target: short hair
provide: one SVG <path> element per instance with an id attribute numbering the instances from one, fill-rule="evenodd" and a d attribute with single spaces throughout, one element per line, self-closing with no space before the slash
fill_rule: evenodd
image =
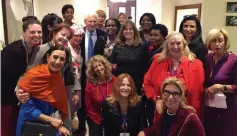
<path id="1" fill-rule="evenodd" d="M 142 20 L 145 16 L 149 16 L 148 17 L 152 23 L 152 24 L 156 24 L 156 20 L 155 16 L 151 13 L 145 13 L 140 17 L 139 24 L 141 25 Z"/>
<path id="2" fill-rule="evenodd" d="M 178 78 L 174 77 L 168 77 L 170 78 L 166 78 L 162 84 L 161 87 L 161 94 L 163 95 L 165 87 L 168 85 L 175 85 L 179 90 L 181 94 L 181 101 L 180 106 L 186 109 L 187 109 L 191 110 L 195 112 L 195 110 L 192 106 L 188 106 L 187 100 L 185 96 L 184 86 L 183 85 L 182 80 L 181 82 Z M 167 110 L 167 108 L 163 101 L 165 100 L 162 100 L 162 105 L 164 106 L 160 106 L 163 108 L 161 109 L 157 109 L 159 113 L 162 113 L 166 108 Z"/>
<path id="3" fill-rule="evenodd" d="M 70 37 L 69 35 L 68 39 L 71 39 L 72 35 L 73 37 L 73 32 L 68 24 L 62 23 L 58 24 L 56 24 L 52 29 L 50 32 L 50 34 L 49 41 L 53 39 L 53 35 L 56 34 L 64 28 L 68 29 L 70 33 Z"/>
<path id="4" fill-rule="evenodd" d="M 31 25 L 36 24 L 41 25 L 40 21 L 36 18 L 38 17 L 32 16 L 25 16 L 27 17 L 23 17 L 22 20 L 23 23 L 22 28 L 23 32 L 26 32 L 27 28 L 28 30 L 29 25 Z"/>
<path id="5" fill-rule="evenodd" d="M 208 49 L 211 50 L 211 46 L 210 48 L 212 42 L 216 41 L 220 36 L 222 34 L 223 34 L 225 42 L 225 51 L 227 51 L 230 47 L 230 42 L 229 38 L 228 33 L 225 29 L 213 29 L 211 30 L 210 30 L 206 38 L 205 44 Z"/>
<path id="6" fill-rule="evenodd" d="M 201 24 L 198 18 L 197 19 L 197 15 L 193 14 L 195 15 L 188 15 L 184 16 L 183 20 L 182 20 L 179 28 L 179 32 L 183 34 L 185 39 L 186 39 L 186 38 L 183 32 L 183 26 L 185 22 L 190 20 L 195 22 L 196 24 L 197 31 L 195 33 L 192 37 L 191 39 L 191 43 L 193 43 L 202 42 L 203 44 L 202 35 L 202 29 Z"/>
<path id="7" fill-rule="evenodd" d="M 92 57 L 87 63 L 87 67 L 86 71 L 87 81 L 92 83 L 96 83 L 94 84 L 98 83 L 98 80 L 95 72 L 93 68 L 93 63 L 97 62 L 101 62 L 104 66 L 105 70 L 105 74 L 104 72 L 106 80 L 108 80 L 112 78 L 112 67 L 109 61 L 104 56 L 98 55 L 96 55 Z"/>
<path id="8" fill-rule="evenodd" d="M 158 62 L 161 62 L 162 61 L 170 55 L 168 49 L 168 44 L 171 37 L 177 36 L 181 37 L 182 41 L 183 47 L 182 55 L 187 57 L 189 61 L 192 61 L 193 62 L 196 56 L 190 51 L 187 43 L 182 34 L 177 32 L 173 32 L 167 36 L 165 41 L 163 45 L 163 49 L 161 53 L 160 52 L 160 57 L 158 57 Z"/>
<path id="9" fill-rule="evenodd" d="M 121 12 L 121 14 L 120 12 L 117 17 L 118 19 L 121 15 L 125 16 L 126 19 L 128 19 L 128 18 L 126 14 Z"/>
<path id="10" fill-rule="evenodd" d="M 42 20 L 41 24 L 43 32 L 43 38 L 42 36 L 43 42 L 43 44 L 49 41 L 49 33 L 48 24 L 50 27 L 54 27 L 54 25 L 58 24 L 63 22 L 63 20 L 58 16 L 54 13 L 50 13 L 50 14 L 45 15 Z"/>
<path id="11" fill-rule="evenodd" d="M 62 12 L 61 10 L 62 14 L 62 15 L 66 13 L 67 9 L 71 8 L 71 10 L 72 8 L 74 13 L 74 8 L 71 4 L 67 4 L 62 7 Z"/>
<path id="12" fill-rule="evenodd" d="M 107 17 L 105 12 L 102 10 L 97 10 L 96 13 L 104 18 L 106 18 Z"/>
<path id="13" fill-rule="evenodd" d="M 66 56 L 65 60 L 66 58 L 65 65 L 68 61 L 69 62 L 70 57 L 69 53 L 66 49 L 64 45 L 56 45 L 54 46 L 50 46 L 50 48 L 47 52 L 42 59 L 43 64 L 46 64 L 47 62 L 47 55 L 51 56 L 50 55 L 54 52 L 53 51 L 57 50 L 64 51 L 66 55 Z"/>
<path id="14" fill-rule="evenodd" d="M 121 45 L 125 44 L 125 38 L 123 34 L 124 29 L 129 25 L 131 25 L 134 31 L 134 43 L 132 43 L 136 46 L 140 45 L 141 43 L 141 41 L 139 33 L 136 26 L 134 22 L 130 20 L 127 20 L 122 26 L 119 32 L 115 41 L 115 45 L 118 46 L 123 46 Z"/>
<path id="15" fill-rule="evenodd" d="M 97 16 L 95 12 L 91 12 L 93 13 L 89 13 L 84 16 L 84 20 L 85 22 L 88 18 L 92 17 L 95 17 L 97 21 Z"/>
<path id="16" fill-rule="evenodd" d="M 138 96 L 136 88 L 134 81 L 130 75 L 125 73 L 121 74 L 120 74 L 115 81 L 113 85 L 112 92 L 112 93 L 107 99 L 110 105 L 115 107 L 116 105 L 117 107 L 117 102 L 119 101 L 120 95 L 120 87 L 122 84 L 122 82 L 124 78 L 128 78 L 129 81 L 131 86 L 131 92 L 129 96 L 128 97 L 128 101 L 130 106 L 134 107 L 135 106 L 141 101 L 141 97 L 139 96 Z"/>
<path id="17" fill-rule="evenodd" d="M 153 24 L 152 26 L 152 30 L 160 30 L 161 35 L 165 38 L 166 38 L 168 34 L 168 30 L 166 26 L 162 24 Z"/>
<path id="18" fill-rule="evenodd" d="M 119 31 L 121 26 L 119 20 L 115 18 L 110 18 L 106 20 L 105 23 L 105 28 L 107 26 L 107 22 L 110 20 L 114 21 L 118 30 L 117 31 L 117 35 Z"/>

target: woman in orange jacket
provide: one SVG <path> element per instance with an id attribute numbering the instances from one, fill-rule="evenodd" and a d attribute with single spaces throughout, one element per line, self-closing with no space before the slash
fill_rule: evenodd
<path id="1" fill-rule="evenodd" d="M 196 59 L 194 54 L 190 52 L 187 43 L 184 38 L 182 34 L 174 32 L 170 34 L 164 44 L 164 50 L 159 54 L 155 55 L 151 66 L 146 74 L 144 78 L 144 90 L 146 95 L 148 99 L 156 101 L 160 94 L 160 88 L 164 80 L 169 77 L 176 77 L 181 80 L 184 86 L 185 90 L 185 95 L 189 105 L 193 107 L 197 112 L 198 116 L 202 119 L 203 109 L 203 99 L 202 95 L 203 91 L 204 75 L 204 71 L 202 62 L 200 60 Z M 157 119 L 155 116 L 154 121 Z"/>

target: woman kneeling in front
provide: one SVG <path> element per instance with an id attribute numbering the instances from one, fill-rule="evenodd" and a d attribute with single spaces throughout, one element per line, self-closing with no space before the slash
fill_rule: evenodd
<path id="1" fill-rule="evenodd" d="M 176 78 L 172 77 L 171 78 L 167 78 L 163 83 L 162 87 L 161 88 L 162 100 L 159 100 L 159 101 L 156 106 L 157 109 L 161 114 L 160 118 L 149 128 L 145 128 L 144 130 L 140 132 L 138 136 L 205 136 L 204 128 L 195 112 L 194 108 L 190 106 L 186 105 L 186 99 L 184 95 L 184 89 L 182 84 L 181 81 Z"/>
<path id="2" fill-rule="evenodd" d="M 132 78 L 132 77 L 127 74 L 122 74 L 117 77 L 117 78 L 113 86 L 112 92 L 111 96 L 107 98 L 102 107 L 102 112 L 104 131 L 104 136 L 137 136 L 138 132 L 142 130 L 143 126 L 143 121 L 142 108 L 140 96 L 137 95 L 135 84 Z"/>

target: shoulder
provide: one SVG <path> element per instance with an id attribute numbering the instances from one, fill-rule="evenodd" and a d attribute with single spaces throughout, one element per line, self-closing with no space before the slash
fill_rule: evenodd
<path id="1" fill-rule="evenodd" d="M 19 41 L 15 41 L 7 45 L 2 51 L 2 53 L 7 52 L 15 52 L 15 53 L 19 52 L 23 49 L 23 45 L 22 40 L 17 40 Z"/>
<path id="2" fill-rule="evenodd" d="M 96 29 L 97 36 L 104 36 L 106 33 L 103 31 L 99 29 Z"/>
<path id="3" fill-rule="evenodd" d="M 228 60 L 229 60 L 233 62 L 233 63 L 237 63 L 237 55 L 232 53 L 230 55 L 229 53 Z"/>

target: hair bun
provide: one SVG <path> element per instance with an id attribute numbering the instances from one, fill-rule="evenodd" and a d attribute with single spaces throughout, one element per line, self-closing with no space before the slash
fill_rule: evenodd
<path id="1" fill-rule="evenodd" d="M 22 22 L 25 22 L 29 20 L 38 20 L 36 16 L 26 16 L 22 18 Z"/>

